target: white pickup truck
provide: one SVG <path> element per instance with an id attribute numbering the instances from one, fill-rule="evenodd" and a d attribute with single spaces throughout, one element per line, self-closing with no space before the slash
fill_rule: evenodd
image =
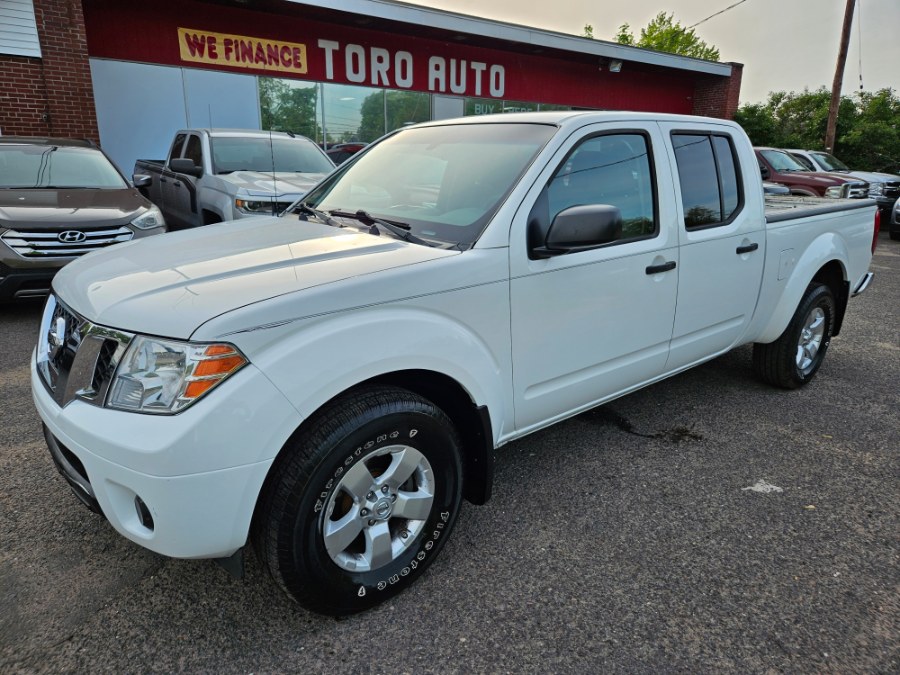
<path id="1" fill-rule="evenodd" d="M 334 168 L 334 164 L 322 150 L 308 138 L 290 133 L 234 129 L 186 129 L 177 131 L 165 160 L 140 159 L 136 161 L 132 178 L 135 186 L 162 211 L 168 223 L 176 228 L 186 228 L 280 212 L 304 194 Z"/>
<path id="2" fill-rule="evenodd" d="M 438 555 L 465 499 L 480 504 L 489 500 L 496 447 L 684 370 L 746 343 L 752 343 L 755 372 L 774 385 L 793 389 L 812 380 L 842 323 L 849 298 L 867 288 L 877 225 L 874 203 L 785 198 L 766 207 L 754 153 L 741 127 L 725 120 L 616 112 L 505 114 L 423 124 L 395 132 L 331 174 L 281 218 L 250 219 L 128 243 L 74 261 L 57 276 L 45 311 L 32 366 L 33 394 L 53 459 L 80 498 L 132 541 L 170 557 L 219 559 L 235 570 L 249 541 L 280 586 L 304 606 L 320 612 L 342 615 L 369 607 L 409 586 Z"/>

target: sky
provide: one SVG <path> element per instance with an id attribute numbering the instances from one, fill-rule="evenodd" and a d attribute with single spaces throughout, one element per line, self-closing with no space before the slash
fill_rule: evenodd
<path id="1" fill-rule="evenodd" d="M 697 36 L 720 50 L 720 60 L 744 63 L 740 103 L 763 103 L 772 91 L 800 91 L 824 86 L 830 91 L 833 82 L 846 0 L 747 0 L 738 6 L 695 27 Z M 689 26 L 732 4 L 738 0 L 629 0 L 622 2 L 595 0 L 559 0 L 536 2 L 525 0 L 404 0 L 409 3 L 580 36 L 585 24 L 592 24 L 594 38 L 612 41 L 620 25 L 627 22 L 635 35 L 660 11 L 672 12 L 682 25 Z M 848 96 L 859 90 L 861 72 L 865 91 L 873 91 L 889 87 L 900 91 L 900 0 L 858 0 L 841 92 Z"/>

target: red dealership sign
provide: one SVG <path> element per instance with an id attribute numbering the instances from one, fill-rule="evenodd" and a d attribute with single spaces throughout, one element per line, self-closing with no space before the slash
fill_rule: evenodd
<path id="1" fill-rule="evenodd" d="M 302 6 L 292 6 L 292 14 L 279 14 L 185 0 L 156 0 L 152 3 L 125 3 L 108 0 L 83 0 L 90 57 L 231 71 L 315 81 L 410 90 L 460 96 L 558 104 L 580 107 L 691 113 L 695 76 L 685 72 L 627 62 L 621 73 L 611 73 L 591 57 L 574 54 L 548 55 L 522 52 L 523 44 L 514 51 L 412 35 L 416 28 L 396 23 L 396 32 L 349 26 L 350 21 L 308 20 L 300 14 Z"/>

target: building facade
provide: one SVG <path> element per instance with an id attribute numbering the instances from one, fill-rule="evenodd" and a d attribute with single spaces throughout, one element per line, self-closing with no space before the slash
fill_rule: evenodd
<path id="1" fill-rule="evenodd" d="M 715 63 L 383 0 L 155 0 L 151 3 L 126 3 L 115 0 L 0 0 L 0 133 L 89 137 L 98 141 L 126 172 L 137 158 L 163 157 L 175 130 L 186 127 L 229 127 L 282 129 L 309 136 L 324 145 L 353 141 L 368 142 L 395 128 L 424 120 L 512 111 L 575 109 L 620 109 L 697 114 L 730 118 L 738 106 L 742 65 Z"/>

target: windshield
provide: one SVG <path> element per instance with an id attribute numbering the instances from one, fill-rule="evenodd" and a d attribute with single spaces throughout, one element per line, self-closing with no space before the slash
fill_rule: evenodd
<path id="1" fill-rule="evenodd" d="M 834 157 L 834 156 L 824 152 L 815 152 L 812 153 L 825 168 L 830 171 L 850 171 L 849 167 L 841 161 Z"/>
<path id="2" fill-rule="evenodd" d="M 317 146 L 306 138 L 286 138 L 282 136 L 270 138 L 265 136 L 243 137 L 232 137 L 225 136 L 211 138 L 212 157 L 215 173 L 226 174 L 236 171 L 253 171 L 266 173 L 277 172 L 306 173 L 328 173 L 334 168 L 333 164 Z"/>
<path id="3" fill-rule="evenodd" d="M 761 153 L 775 171 L 806 171 L 806 168 L 790 155 L 786 152 L 778 150 L 762 150 Z"/>
<path id="4" fill-rule="evenodd" d="M 304 201 L 323 212 L 353 213 L 363 210 L 374 216 L 408 225 L 411 233 L 422 239 L 434 240 L 463 248 L 474 243 L 519 176 L 526 170 L 538 152 L 557 129 L 548 125 L 510 123 L 506 124 L 467 124 L 414 128 L 403 130 L 383 140 L 308 195 Z"/>
<path id="5" fill-rule="evenodd" d="M 122 189 L 129 186 L 107 158 L 98 149 L 63 146 L 10 144 L 0 146 L 0 188 L 81 188 Z"/>

